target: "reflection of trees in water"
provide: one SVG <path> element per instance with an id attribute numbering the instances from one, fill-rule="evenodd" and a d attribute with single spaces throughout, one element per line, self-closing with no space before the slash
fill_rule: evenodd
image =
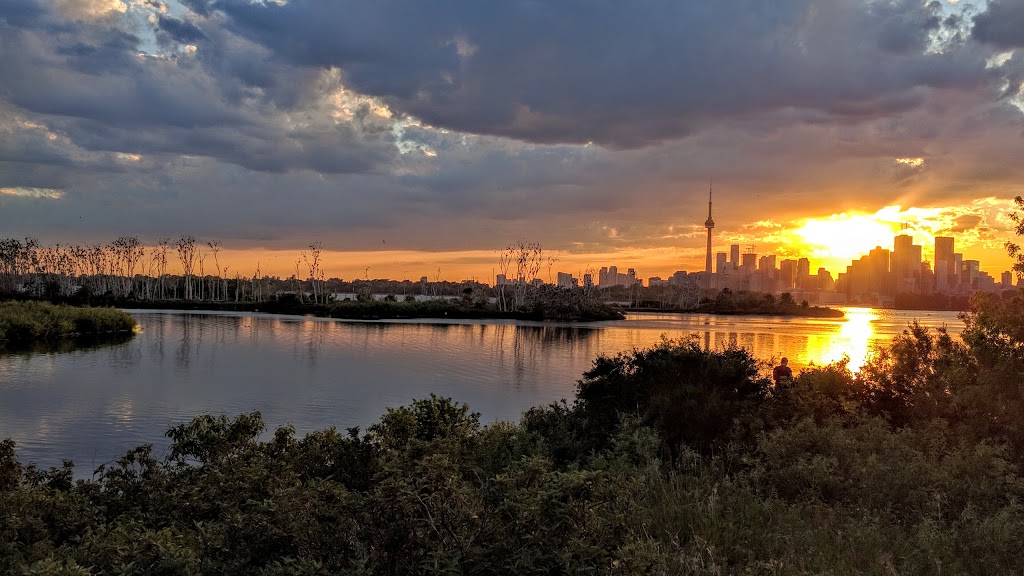
<path id="1" fill-rule="evenodd" d="M 599 330 L 568 326 L 527 326 L 507 324 L 489 326 L 494 332 L 492 355 L 498 370 L 509 371 L 512 376 L 512 382 L 518 388 L 527 383 L 525 376 L 529 373 L 536 374 L 538 370 L 538 359 L 550 359 L 549 351 L 552 347 L 568 352 L 571 356 L 579 348 L 591 349 L 597 342 Z M 533 381 L 534 385 L 541 384 Z"/>
<path id="2" fill-rule="evenodd" d="M 180 318 L 181 328 L 181 338 L 178 345 L 175 356 L 175 363 L 178 368 L 183 370 L 189 368 L 191 363 L 191 350 L 192 332 L 196 324 L 201 324 L 201 320 L 194 322 L 193 320 L 194 316 L 186 314 Z"/>
<path id="3" fill-rule="evenodd" d="M 126 368 L 136 365 L 141 361 L 143 354 L 141 343 L 138 339 L 133 341 L 130 337 L 119 343 L 123 345 L 112 346 L 108 349 L 108 356 L 110 365 L 116 368 Z"/>
<path id="4" fill-rule="evenodd" d="M 209 315 L 185 314 L 180 317 L 182 334 L 176 354 L 176 366 L 180 369 L 188 369 L 192 363 L 193 354 L 197 355 L 201 354 L 206 333 L 211 324 Z"/>
<path id="5" fill-rule="evenodd" d="M 30 356 L 36 354 L 63 353 L 94 350 L 110 347 L 120 347 L 132 339 L 133 333 L 117 333 L 115 334 L 100 334 L 59 339 L 55 341 L 33 342 L 27 345 L 19 346 L 15 343 L 9 343 L 0 348 L 0 355 L 9 356 Z"/>
<path id="6" fill-rule="evenodd" d="M 297 336 L 305 338 L 306 344 L 306 356 L 313 367 L 317 365 L 326 340 L 326 336 L 328 331 L 336 326 L 332 323 L 316 321 L 308 321 L 303 323 L 297 332 Z"/>

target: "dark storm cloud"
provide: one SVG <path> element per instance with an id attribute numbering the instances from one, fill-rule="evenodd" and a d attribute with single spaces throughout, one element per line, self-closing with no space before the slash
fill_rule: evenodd
<path id="1" fill-rule="evenodd" d="M 14 27 L 24 27 L 37 25 L 42 21 L 46 14 L 46 10 L 37 2 L 33 0 L 2 0 L 0 3 L 0 21 L 3 21 Z"/>
<path id="2" fill-rule="evenodd" d="M 1019 0 L 990 0 L 987 10 L 974 18 L 973 37 L 981 41 L 992 44 L 1001 48 L 1009 49 L 1019 47 L 1024 47 L 1024 3 Z"/>
<path id="3" fill-rule="evenodd" d="M 169 34 L 181 43 L 194 43 L 206 39 L 206 35 L 197 27 L 192 23 L 171 17 L 161 16 L 158 19 L 158 27 Z"/>
<path id="4" fill-rule="evenodd" d="M 615 147 L 640 146 L 690 133 L 718 119 L 790 107 L 818 110 L 840 119 L 861 120 L 907 109 L 920 103 L 919 87 L 975 86 L 988 80 L 981 57 L 957 50 L 924 54 L 933 33 L 943 25 L 939 7 L 912 0 L 889 2 L 814 2 L 810 0 L 689 2 L 646 0 L 635 2 L 593 2 L 581 0 L 552 3 L 513 0 L 499 3 L 453 0 L 431 2 L 294 0 L 286 3 L 222 0 L 214 5 L 230 17 L 230 27 L 298 65 L 342 68 L 347 83 L 429 123 L 461 131 L 499 135 L 540 142 L 597 142 Z"/>

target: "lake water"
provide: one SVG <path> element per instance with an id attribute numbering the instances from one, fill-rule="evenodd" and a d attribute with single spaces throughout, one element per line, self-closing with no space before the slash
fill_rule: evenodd
<path id="1" fill-rule="evenodd" d="M 135 445 L 152 442 L 160 454 L 167 445 L 164 431 L 203 412 L 235 414 L 259 409 L 270 428 L 291 423 L 300 433 L 327 427 L 368 426 L 387 409 L 433 393 L 467 403 L 487 422 L 501 419 L 516 420 L 527 408 L 573 397 L 577 380 L 597 356 L 652 346 L 662 338 L 695 338 L 710 349 L 738 344 L 764 360 L 788 356 L 796 370 L 812 362 L 822 364 L 848 356 L 852 367 L 859 367 L 875 343 L 888 341 L 915 320 L 928 327 L 946 326 L 957 334 L 962 326 L 955 313 L 891 311 L 849 308 L 845 320 L 684 314 L 635 314 L 622 321 L 584 324 L 551 324 L 505 321 L 414 321 L 358 322 L 243 313 L 205 313 L 166 311 L 131 311 L 142 331 L 124 344 L 64 353 L 0 356 L 0 438 L 15 438 L 21 462 L 58 466 L 63 457 L 75 461 L 78 476 L 89 476 L 95 467 L 118 457 Z"/>

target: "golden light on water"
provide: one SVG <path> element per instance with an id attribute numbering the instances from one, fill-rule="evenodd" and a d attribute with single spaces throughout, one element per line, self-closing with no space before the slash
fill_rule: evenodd
<path id="1" fill-rule="evenodd" d="M 882 340 L 888 341 L 893 335 L 879 335 L 873 323 L 879 317 L 872 308 L 845 308 L 846 318 L 841 322 L 837 333 L 808 339 L 806 360 L 820 366 L 839 361 L 845 357 L 849 359 L 848 368 L 854 372 L 858 371 L 865 363 L 875 341 Z"/>

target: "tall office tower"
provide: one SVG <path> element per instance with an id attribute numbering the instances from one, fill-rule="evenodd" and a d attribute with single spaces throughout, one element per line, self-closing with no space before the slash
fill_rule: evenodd
<path id="1" fill-rule="evenodd" d="M 726 273 L 727 265 L 727 252 L 716 252 L 716 265 L 715 270 L 717 274 L 721 275 Z"/>
<path id="2" fill-rule="evenodd" d="M 786 290 L 793 289 L 796 284 L 798 262 L 795 260 L 788 259 L 782 261 L 780 264 L 780 290 Z"/>
<path id="3" fill-rule="evenodd" d="M 758 273 L 760 277 L 760 289 L 765 292 L 772 293 L 776 291 L 778 280 L 778 272 L 776 266 L 777 257 L 773 255 L 759 257 L 758 264 Z"/>
<path id="4" fill-rule="evenodd" d="M 730 245 L 730 261 L 734 270 L 738 269 L 740 265 L 740 245 L 736 244 Z"/>
<path id="5" fill-rule="evenodd" d="M 976 260 L 962 260 L 962 266 L 961 283 L 966 285 L 967 288 L 975 290 L 979 289 L 980 262 Z"/>
<path id="6" fill-rule="evenodd" d="M 741 269 L 744 273 L 749 274 L 754 272 L 757 268 L 757 254 L 753 253 L 746 253 L 741 255 Z"/>
<path id="7" fill-rule="evenodd" d="M 809 259 L 805 258 L 799 258 L 797 266 L 797 279 L 798 283 L 801 279 L 808 277 L 810 274 L 810 266 Z"/>
<path id="8" fill-rule="evenodd" d="M 920 288 L 918 281 L 921 277 L 922 247 L 913 243 L 911 235 L 899 235 L 894 238 L 894 250 L 892 256 L 892 275 L 896 293 L 907 293 L 918 292 Z"/>
<path id="9" fill-rule="evenodd" d="M 911 257 L 913 242 L 912 236 L 900 234 L 894 238 L 894 248 L 892 256 L 893 261 L 892 270 L 897 281 L 912 276 Z"/>
<path id="10" fill-rule="evenodd" d="M 819 267 L 816 278 L 817 278 L 817 289 L 824 291 L 830 291 L 834 289 L 835 283 L 829 271 L 823 267 Z"/>
<path id="11" fill-rule="evenodd" d="M 1013 276 L 1012 272 L 1008 271 L 1004 271 L 1001 275 L 1001 280 L 1002 288 L 1007 289 L 1013 287 Z"/>
<path id="12" fill-rule="evenodd" d="M 870 251 L 867 257 L 867 283 L 869 288 L 865 292 L 872 292 L 880 294 L 892 294 L 893 287 L 890 281 L 891 276 L 890 272 L 891 268 L 891 251 L 878 247 Z"/>
<path id="13" fill-rule="evenodd" d="M 957 272 L 954 266 L 954 237 L 935 237 L 934 242 L 934 270 L 936 278 L 936 284 L 935 289 L 939 292 L 947 292 L 951 290 L 955 287 L 955 280 Z"/>
<path id="14" fill-rule="evenodd" d="M 598 285 L 603 288 L 607 287 L 609 285 L 608 274 L 608 267 L 601 267 L 599 271 L 599 276 Z"/>
<path id="15" fill-rule="evenodd" d="M 618 274 L 617 266 L 609 266 L 607 276 L 608 286 L 618 286 L 620 283 L 619 272 Z"/>
<path id="16" fill-rule="evenodd" d="M 631 287 L 636 283 L 636 273 L 634 268 L 628 268 L 624 281 L 624 285 Z"/>
<path id="17" fill-rule="evenodd" d="M 711 290 L 712 266 L 712 230 L 715 224 L 712 218 L 712 192 L 710 182 L 709 184 L 708 217 L 705 224 L 707 231 L 706 265 L 705 268 L 705 289 Z"/>
<path id="18" fill-rule="evenodd" d="M 911 276 L 920 277 L 921 267 L 923 262 L 923 246 L 914 244 L 910 248 L 910 253 L 909 257 L 910 263 L 909 267 Z"/>

